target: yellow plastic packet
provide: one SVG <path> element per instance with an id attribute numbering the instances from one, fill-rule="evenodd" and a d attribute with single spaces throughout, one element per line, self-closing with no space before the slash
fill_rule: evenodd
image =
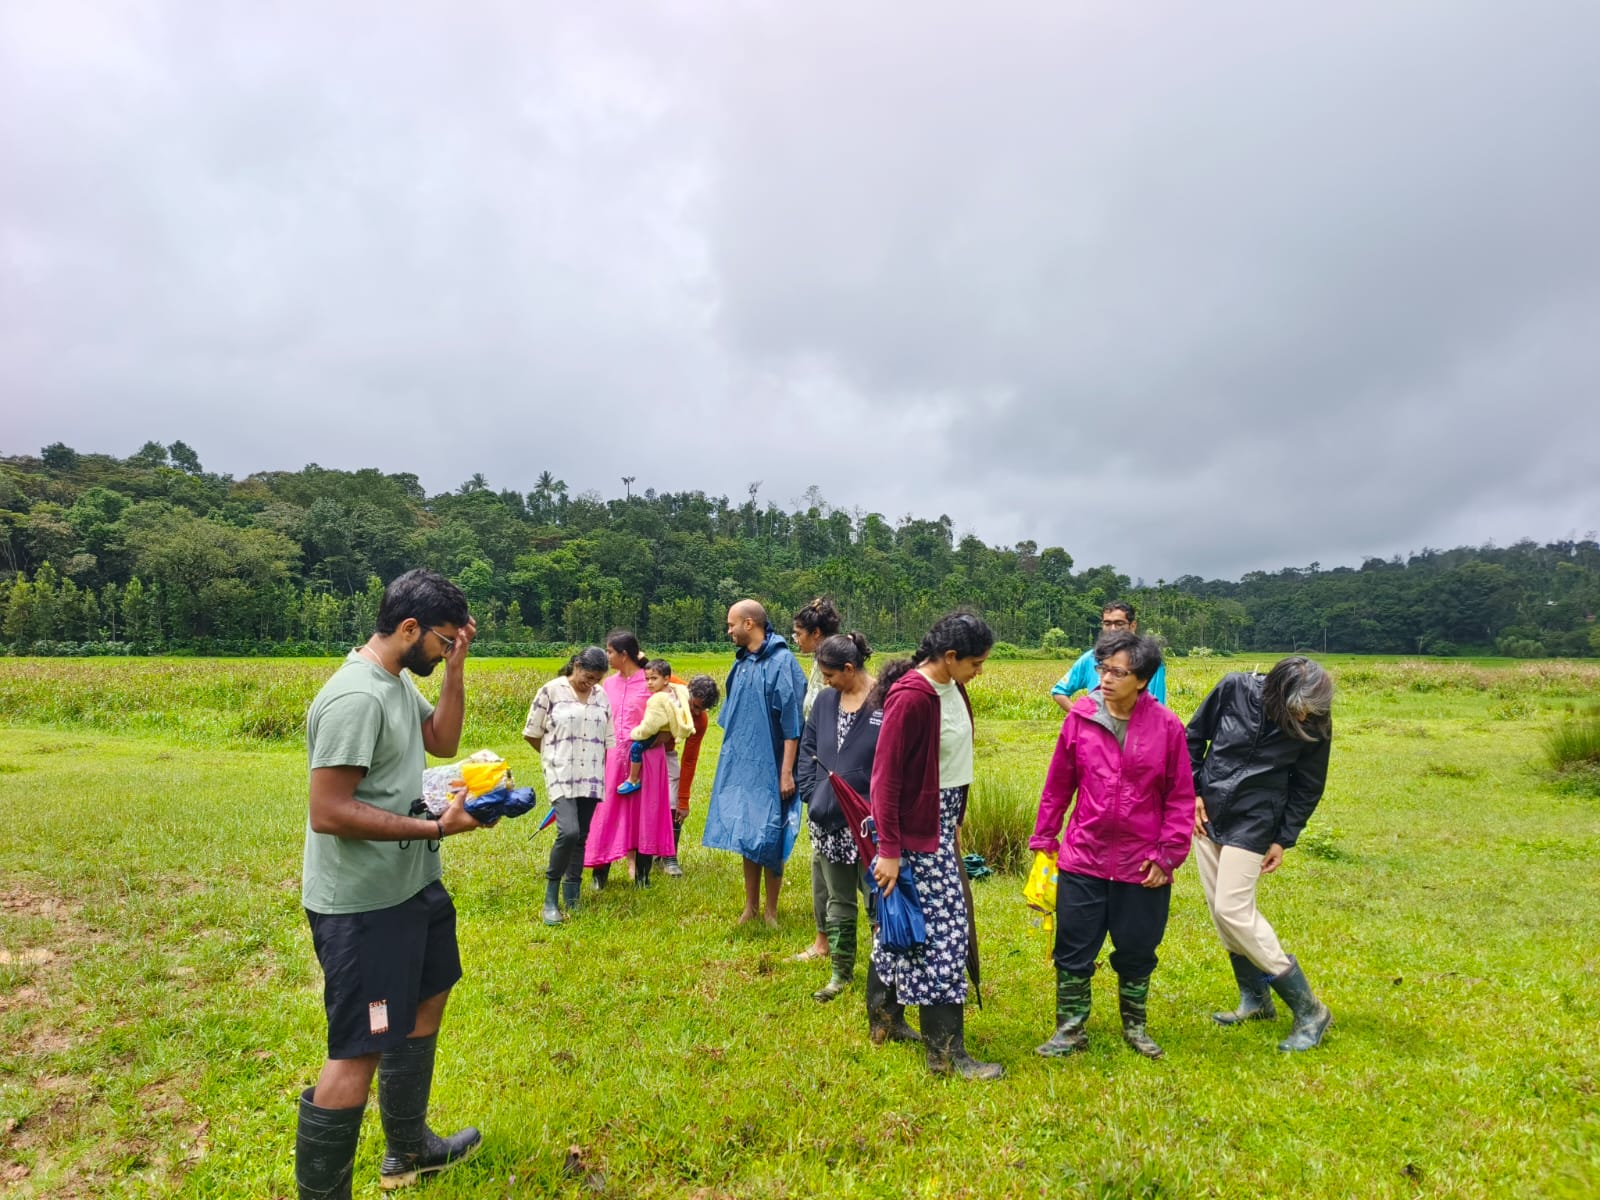
<path id="1" fill-rule="evenodd" d="M 1055 856 L 1045 851 L 1038 851 L 1025 881 L 1023 892 L 1024 898 L 1030 909 L 1042 915 L 1034 920 L 1034 925 L 1048 933 L 1053 933 L 1055 921 L 1058 869 Z"/>
<path id="2" fill-rule="evenodd" d="M 508 780 L 509 768 L 503 758 L 492 761 L 484 762 L 465 762 L 460 765 L 460 776 L 471 797 L 478 797 L 494 790 Z"/>

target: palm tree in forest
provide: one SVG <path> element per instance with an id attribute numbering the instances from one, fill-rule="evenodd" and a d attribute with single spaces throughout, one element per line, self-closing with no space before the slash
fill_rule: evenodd
<path id="1" fill-rule="evenodd" d="M 566 496 L 567 485 L 564 481 L 556 479 L 552 472 L 545 470 L 539 473 L 530 498 L 535 518 L 542 522 L 549 522 L 556 507 L 556 496 Z"/>

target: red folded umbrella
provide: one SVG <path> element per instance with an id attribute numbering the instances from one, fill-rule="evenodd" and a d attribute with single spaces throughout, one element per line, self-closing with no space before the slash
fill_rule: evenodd
<path id="1" fill-rule="evenodd" d="M 827 772 L 830 783 L 845 818 L 846 826 L 856 844 L 862 865 L 869 864 L 876 855 L 875 837 L 871 824 L 871 812 L 867 801 L 838 775 L 825 767 L 816 757 L 812 755 L 812 761 Z"/>

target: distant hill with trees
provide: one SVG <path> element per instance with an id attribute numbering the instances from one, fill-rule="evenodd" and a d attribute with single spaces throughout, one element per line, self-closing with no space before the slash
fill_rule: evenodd
<path id="1" fill-rule="evenodd" d="M 1434 550 L 1324 570 L 1318 563 L 1226 581 L 1189 576 L 1139 587 L 1109 564 L 1079 569 L 1064 547 L 992 546 L 971 535 L 957 537 L 951 517 L 923 518 L 835 508 L 813 487 L 792 511 L 759 499 L 758 483 L 738 503 L 699 491 L 633 494 L 630 479 L 621 498 L 579 493 L 545 470 L 527 492 L 494 488 L 479 474 L 449 492 L 429 496 L 413 474 L 304 468 L 234 477 L 206 472 L 191 446 L 150 441 L 128 458 L 80 452 L 58 442 L 33 455 L 0 458 L 0 639 L 15 653 L 295 653 L 352 645 L 368 633 L 383 581 L 414 565 L 435 568 L 462 585 L 480 622 L 480 650 L 522 652 L 597 640 L 614 625 L 632 627 L 652 647 L 718 641 L 726 603 L 748 594 L 767 600 L 780 621 L 814 595 L 833 595 L 853 626 L 883 645 L 911 642 L 942 612 L 963 605 L 982 611 L 1006 643 L 1062 649 L 1090 644 L 1103 602 L 1125 596 L 1139 605 L 1142 626 L 1176 650 L 1374 652 L 1588 656 L 1600 653 L 1600 547 L 1594 539 Z"/>

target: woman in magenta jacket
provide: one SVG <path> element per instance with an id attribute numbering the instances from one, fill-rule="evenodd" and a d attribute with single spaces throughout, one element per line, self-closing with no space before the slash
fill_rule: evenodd
<path id="1" fill-rule="evenodd" d="M 1045 782 L 1031 849 L 1056 853 L 1063 817 L 1076 792 L 1077 799 L 1058 852 L 1057 921 L 1054 955 L 1057 974 L 1057 1030 L 1036 1052 L 1051 1058 L 1086 1049 L 1091 979 L 1108 933 L 1114 946 L 1109 960 L 1118 977 L 1123 1036 L 1130 1047 L 1149 1058 L 1161 1058 L 1162 1051 L 1145 1030 L 1149 983 L 1168 918 L 1172 875 L 1188 854 L 1195 806 L 1185 727 L 1178 717 L 1148 694 L 1147 685 L 1162 660 L 1155 641 L 1127 631 L 1103 636 L 1094 648 L 1101 685 L 1071 707 L 1064 722 Z"/>
<path id="2" fill-rule="evenodd" d="M 965 1078 L 996 1079 L 1004 1074 L 1001 1065 L 973 1060 L 964 1047 L 964 1002 L 967 994 L 966 961 L 971 927 L 955 840 L 973 775 L 973 719 L 964 686 L 980 673 L 994 641 L 991 629 L 975 614 L 957 613 L 942 618 L 922 641 L 911 660 L 890 664 L 879 678 L 883 717 L 871 776 L 870 803 L 878 834 L 878 855 L 871 870 L 885 896 L 895 888 L 904 862 L 914 875 L 926 926 L 926 943 L 905 952 L 888 950 L 875 933 L 867 984 L 868 1029 L 874 1043 L 918 1038 L 904 1020 L 904 1005 L 918 1004 L 928 1069 L 936 1074 L 958 1073 Z"/>

